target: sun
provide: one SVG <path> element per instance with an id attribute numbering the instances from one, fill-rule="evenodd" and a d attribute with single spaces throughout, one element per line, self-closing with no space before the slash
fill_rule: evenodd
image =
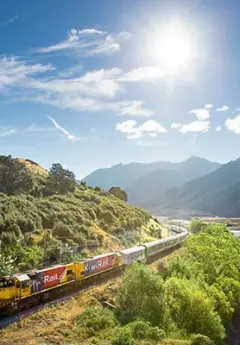
<path id="1" fill-rule="evenodd" d="M 187 65 L 190 61 L 193 53 L 191 48 L 191 43 L 187 35 L 184 31 L 179 30 L 175 28 L 171 28 L 164 31 L 159 34 L 156 34 L 152 46 L 152 52 L 156 59 L 165 67 L 172 70 L 177 70 Z"/>

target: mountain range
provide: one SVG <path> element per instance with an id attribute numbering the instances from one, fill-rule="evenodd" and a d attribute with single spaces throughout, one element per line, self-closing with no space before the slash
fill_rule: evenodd
<path id="1" fill-rule="evenodd" d="M 237 204 L 238 200 L 238 183 L 240 180 L 240 160 L 233 161 L 223 165 L 219 163 L 210 161 L 206 159 L 193 156 L 184 161 L 177 163 L 162 161 L 150 163 L 139 163 L 119 164 L 109 168 L 96 170 L 84 179 L 89 186 L 98 186 L 104 189 L 108 189 L 113 186 L 119 186 L 127 191 L 130 203 L 143 207 L 156 214 L 165 213 L 186 213 L 186 212 L 210 214 L 227 216 L 232 215 L 236 216 L 240 211 Z"/>

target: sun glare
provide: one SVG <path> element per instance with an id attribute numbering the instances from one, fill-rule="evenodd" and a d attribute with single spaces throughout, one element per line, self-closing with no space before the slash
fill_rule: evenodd
<path id="1" fill-rule="evenodd" d="M 179 31 L 175 29 L 170 29 L 170 30 L 163 32 L 159 35 L 156 35 L 157 37 L 153 45 L 153 53 L 158 61 L 165 67 L 174 70 L 176 70 L 186 65 L 190 62 L 192 55 L 191 45 L 189 40 L 187 36 L 184 32 Z"/>

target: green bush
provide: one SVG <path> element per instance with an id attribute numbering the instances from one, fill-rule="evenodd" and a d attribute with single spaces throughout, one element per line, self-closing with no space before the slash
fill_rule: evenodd
<path id="1" fill-rule="evenodd" d="M 117 323 L 117 321 L 115 317 L 113 312 L 107 309 L 99 308 L 88 308 L 82 313 L 78 316 L 76 320 L 78 333 L 81 334 L 83 333 L 89 336 L 89 335 L 93 335 L 98 331 L 108 328 L 113 328 Z"/>
<path id="2" fill-rule="evenodd" d="M 123 328 L 117 329 L 116 332 L 117 333 L 115 337 L 112 342 L 112 345 L 137 345 L 137 341 L 132 337 L 131 331 L 129 328 L 125 327 Z"/>
<path id="3" fill-rule="evenodd" d="M 157 340 L 157 341 L 165 337 L 165 332 L 157 326 L 153 327 L 150 323 L 142 320 L 137 320 L 135 321 L 130 323 L 126 326 L 130 329 L 131 334 L 134 339 L 143 340 L 149 340 L 147 339 Z"/>
<path id="4" fill-rule="evenodd" d="M 164 285 L 162 278 L 154 271 L 150 268 L 141 264 L 135 263 L 126 271 L 117 298 L 117 308 L 116 312 L 118 317 L 121 322 L 126 323 L 133 321 L 139 318 L 151 322 L 152 325 L 158 325 L 162 320 L 164 308 L 164 299 L 163 295 Z"/>
<path id="5" fill-rule="evenodd" d="M 198 335 L 194 335 L 191 342 L 191 345 L 214 345 L 212 340 L 208 337 L 201 334 L 196 334 Z"/>

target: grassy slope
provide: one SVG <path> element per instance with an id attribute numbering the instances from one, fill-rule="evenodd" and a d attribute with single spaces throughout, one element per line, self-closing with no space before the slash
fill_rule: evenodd
<path id="1" fill-rule="evenodd" d="M 61 233 L 68 238 L 63 240 L 70 246 L 75 246 L 79 245 L 85 250 L 82 254 L 84 257 L 95 254 L 127 247 L 143 242 L 151 241 L 160 235 L 160 230 L 163 230 L 162 226 L 151 217 L 152 216 L 142 209 L 135 207 L 129 205 L 107 192 L 102 190 L 85 187 L 78 185 L 74 193 L 70 193 L 63 195 L 55 195 L 48 197 L 34 197 L 29 195 L 9 196 L 0 194 L 0 234 L 13 231 L 10 225 L 16 224 L 20 231 L 15 233 L 22 244 L 45 246 L 51 244 L 62 246 L 59 237 Z M 48 173 L 46 169 L 31 161 L 20 159 L 31 172 L 35 181 L 38 184 L 45 180 Z"/>

